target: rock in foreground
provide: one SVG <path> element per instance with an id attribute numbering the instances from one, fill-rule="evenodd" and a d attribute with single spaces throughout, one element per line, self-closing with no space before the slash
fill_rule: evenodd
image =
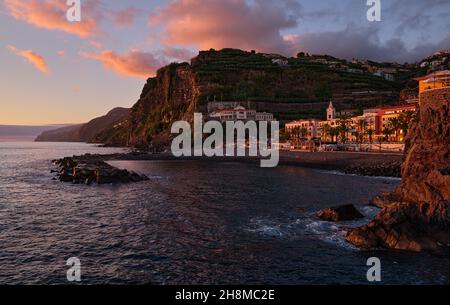
<path id="1" fill-rule="evenodd" d="M 402 184 L 391 194 L 383 194 L 374 199 L 373 203 L 382 208 L 381 212 L 368 224 L 359 228 L 349 230 L 347 234 L 347 240 L 354 245 L 365 248 L 382 247 L 401 250 L 418 251 L 426 249 L 435 249 L 450 242 L 450 127 L 449 120 L 450 114 L 450 87 L 422 92 L 419 113 L 417 118 L 413 123 L 407 139 L 405 157 L 402 167 Z"/>
<path id="2" fill-rule="evenodd" d="M 102 160 L 102 156 L 86 155 L 80 156 L 68 157 L 56 160 L 52 162 L 60 167 L 58 177 L 61 182 L 70 182 L 76 184 L 84 184 L 89 185 L 93 183 L 101 184 L 138 182 L 148 180 L 148 178 L 144 175 L 140 175 L 134 172 L 130 172 L 126 170 L 122 170 L 112 166 Z"/>
<path id="3" fill-rule="evenodd" d="M 335 222 L 340 221 L 346 221 L 358 219 L 365 217 L 351 204 L 347 205 L 345 205 L 336 207 L 332 207 L 321 211 L 316 215 L 321 219 L 327 221 L 331 221 Z"/>

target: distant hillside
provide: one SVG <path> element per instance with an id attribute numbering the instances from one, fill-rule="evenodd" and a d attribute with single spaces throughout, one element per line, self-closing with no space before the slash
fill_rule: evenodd
<path id="1" fill-rule="evenodd" d="M 32 126 L 10 125 L 0 125 L 0 141 L 32 141 L 40 134 L 45 131 L 51 130 L 57 128 L 61 128 L 67 125 L 58 125 L 36 126 Z"/>
<path id="2" fill-rule="evenodd" d="M 339 108 L 360 108 L 397 103 L 405 80 L 409 79 L 413 74 L 412 67 L 404 65 L 378 64 L 373 67 L 369 64 L 358 62 L 349 62 L 328 56 L 310 55 L 301 53 L 295 58 L 288 58 L 275 54 L 267 54 L 231 49 L 202 51 L 189 63 L 171 64 L 158 70 L 156 77 L 149 78 L 137 103 L 133 106 L 129 117 L 120 124 L 99 134 L 96 139 L 107 144 L 159 149 L 166 147 L 171 136 L 169 130 L 172 123 L 176 120 L 183 119 L 190 120 L 194 111 L 206 113 L 208 103 L 215 101 L 250 101 L 258 110 L 273 112 L 279 120 L 306 117 L 322 117 L 327 104 L 331 98 Z M 386 78 L 386 71 L 396 74 L 399 80 Z M 379 75 L 373 75 L 377 71 L 381 71 Z"/>
<path id="3" fill-rule="evenodd" d="M 95 142 L 96 135 L 112 127 L 116 124 L 124 120 L 129 115 L 130 109 L 124 108 L 115 108 L 103 116 L 92 120 L 87 123 L 60 128 L 44 132 L 37 137 L 34 141 L 41 142 Z"/>

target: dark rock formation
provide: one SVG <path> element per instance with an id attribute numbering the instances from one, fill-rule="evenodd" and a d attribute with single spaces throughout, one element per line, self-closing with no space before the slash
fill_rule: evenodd
<path id="1" fill-rule="evenodd" d="M 82 156 L 68 157 L 52 161 L 53 163 L 59 166 L 60 170 L 58 176 L 59 180 L 63 182 L 71 182 L 75 184 L 84 184 L 89 185 L 93 183 L 101 184 L 116 183 L 124 183 L 144 181 L 149 179 L 144 175 L 140 175 L 134 172 L 130 172 L 126 170 L 122 170 L 114 167 L 103 161 L 104 156 L 87 154 Z"/>
<path id="2" fill-rule="evenodd" d="M 352 174 L 366 176 L 372 176 L 395 177 L 401 177 L 401 162 L 397 162 L 393 161 L 394 162 L 387 162 L 370 164 L 360 165 L 354 165 L 346 167 L 344 171 L 347 174 Z"/>
<path id="3" fill-rule="evenodd" d="M 335 222 L 340 221 L 346 221 L 358 219 L 365 217 L 351 204 L 347 205 L 340 206 L 334 207 L 332 207 L 321 211 L 316 215 L 321 219 L 327 221 L 331 221 Z"/>
<path id="4" fill-rule="evenodd" d="M 393 193 L 380 195 L 374 199 L 372 203 L 383 208 L 379 214 L 368 224 L 362 227 L 350 230 L 347 234 L 347 240 L 357 246 L 365 248 L 381 247 L 414 251 L 420 251 L 424 249 L 434 249 L 450 242 L 450 177 L 449 173 L 450 163 L 450 126 L 449 122 L 450 112 L 450 87 L 427 91 L 420 95 L 420 107 L 418 115 L 412 124 L 407 140 L 405 159 L 402 166 L 402 183 Z"/>
<path id="5" fill-rule="evenodd" d="M 74 125 L 47 131 L 44 132 L 34 140 L 38 142 L 97 142 L 97 135 L 104 131 L 114 127 L 116 124 L 120 124 L 128 115 L 131 111 L 127 108 L 115 108 L 110 111 L 104 116 L 92 120 L 85 124 Z"/>

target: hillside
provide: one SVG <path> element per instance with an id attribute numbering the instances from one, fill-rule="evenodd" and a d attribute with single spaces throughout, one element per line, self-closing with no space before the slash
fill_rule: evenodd
<path id="1" fill-rule="evenodd" d="M 160 69 L 156 76 L 147 80 L 139 100 L 132 108 L 130 116 L 120 124 L 99 134 L 95 140 L 113 145 L 126 145 L 134 147 L 160 149 L 166 147 L 170 138 L 169 129 L 174 120 L 191 118 L 194 111 L 206 113 L 208 103 L 231 101 L 250 102 L 257 110 L 273 112 L 279 120 L 288 120 L 294 118 L 314 116 L 321 118 L 328 102 L 331 98 L 338 108 L 362 108 L 385 104 L 398 103 L 399 93 L 403 86 L 403 79 L 409 79 L 411 71 L 406 67 L 401 66 L 401 80 L 395 81 L 371 74 L 363 68 L 361 63 L 351 63 L 328 56 L 323 56 L 299 54 L 296 58 L 286 58 L 280 55 L 249 52 L 233 49 L 201 51 L 190 63 L 172 64 Z"/>
<path id="2" fill-rule="evenodd" d="M 63 127 L 67 125 L 52 125 L 36 126 L 14 125 L 0 125 L 0 141 L 31 141 L 35 139 L 38 135 L 45 131 L 51 130 Z"/>
<path id="3" fill-rule="evenodd" d="M 115 108 L 103 116 L 92 120 L 87 123 L 65 127 L 43 132 L 34 140 L 37 142 L 94 142 L 97 134 L 111 128 L 116 124 L 126 119 L 129 114 L 129 109 L 125 108 Z"/>

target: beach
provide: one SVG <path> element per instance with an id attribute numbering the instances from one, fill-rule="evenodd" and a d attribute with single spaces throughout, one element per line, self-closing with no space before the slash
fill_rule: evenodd
<path id="1" fill-rule="evenodd" d="M 339 171 L 351 174 L 355 174 L 373 176 L 390 176 L 399 177 L 401 164 L 403 155 L 399 153 L 369 153 L 347 152 L 314 152 L 292 151 L 280 151 L 280 160 L 279 165 L 297 166 L 307 168 L 331 171 Z M 157 160 L 161 161 L 178 160 L 194 160 L 208 162 L 228 162 L 259 163 L 261 158 L 253 157 L 175 157 L 170 153 L 159 153 L 155 154 L 137 153 L 125 153 L 121 154 L 117 154 L 101 157 L 107 160 L 117 160 L 130 161 L 135 160 L 146 161 Z"/>

